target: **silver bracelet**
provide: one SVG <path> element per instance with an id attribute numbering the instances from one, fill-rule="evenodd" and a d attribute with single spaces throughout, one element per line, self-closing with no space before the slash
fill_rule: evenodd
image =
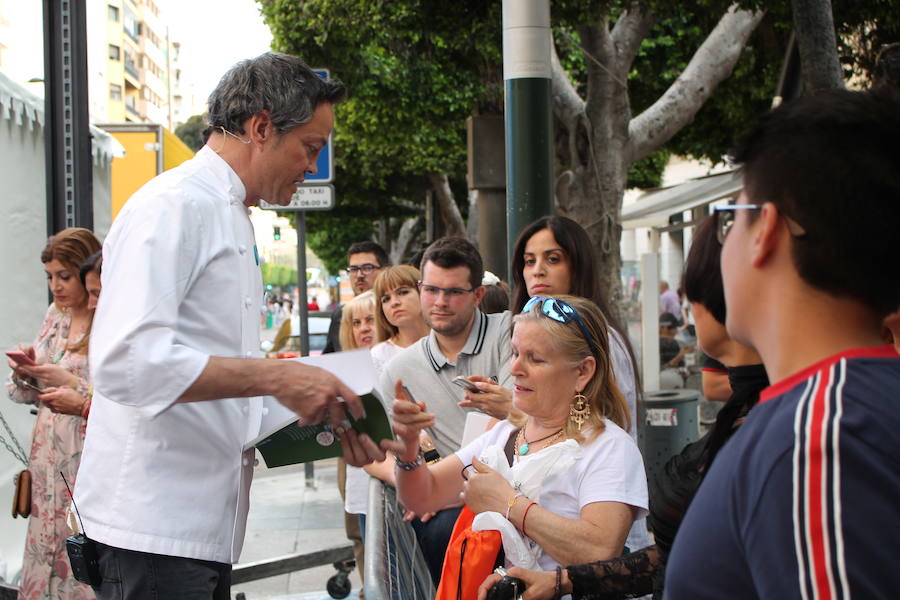
<path id="1" fill-rule="evenodd" d="M 417 454 L 414 461 L 407 462 L 401 460 L 395 454 L 395 463 L 396 467 L 407 472 L 412 471 L 424 464 L 424 455 L 421 450 Z"/>

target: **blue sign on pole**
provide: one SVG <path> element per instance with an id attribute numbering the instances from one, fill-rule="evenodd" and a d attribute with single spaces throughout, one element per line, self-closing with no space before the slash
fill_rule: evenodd
<path id="1" fill-rule="evenodd" d="M 334 177 L 333 153 L 332 151 L 333 133 L 329 138 L 327 145 L 321 151 L 316 162 L 317 174 L 308 174 L 305 178 L 306 182 L 315 184 L 332 182 Z M 330 73 L 328 69 L 312 69 L 318 76 L 326 80 L 330 78 Z"/>

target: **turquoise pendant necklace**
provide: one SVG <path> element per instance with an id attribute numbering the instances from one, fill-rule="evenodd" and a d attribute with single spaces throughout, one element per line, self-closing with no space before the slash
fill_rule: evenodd
<path id="1" fill-rule="evenodd" d="M 524 433 L 524 427 L 519 431 L 519 436 L 524 443 L 518 444 L 518 452 L 519 456 L 525 456 L 530 450 L 530 445 L 551 439 L 562 434 L 564 429 L 561 429 L 549 435 L 536 440 L 528 441 Z"/>

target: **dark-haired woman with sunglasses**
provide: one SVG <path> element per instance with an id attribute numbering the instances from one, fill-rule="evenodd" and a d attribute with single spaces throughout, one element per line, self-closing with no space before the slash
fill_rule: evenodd
<path id="1" fill-rule="evenodd" d="M 613 374 L 628 405 L 631 418 L 630 434 L 636 441 L 636 405 L 640 387 L 634 356 L 623 327 L 615 321 L 610 312 L 606 293 L 598 277 L 599 269 L 594 250 L 587 232 L 576 222 L 565 217 L 552 216 L 539 219 L 524 229 L 519 236 L 513 249 L 511 278 L 515 287 L 510 308 L 515 313 L 521 312 L 530 297 L 545 296 L 571 295 L 589 299 L 600 309 L 607 321 Z M 483 378 L 471 377 L 483 392 L 499 396 L 509 392 Z M 486 404 L 489 397 L 467 393 L 467 400 Z"/>
<path id="2" fill-rule="evenodd" d="M 646 513 L 646 481 L 640 453 L 627 432 L 630 422 L 627 405 L 612 376 L 606 319 L 591 301 L 569 296 L 533 298 L 513 321 L 511 373 L 514 379 L 513 405 L 522 415 L 503 421 L 454 454 L 433 465 L 424 465 L 418 449 L 418 432 L 434 424 L 434 415 L 405 397 L 398 381 L 392 421 L 398 435 L 397 484 L 400 503 L 417 512 L 433 511 L 453 501 L 461 492 L 469 508 L 476 514 L 492 511 L 510 522 L 520 535 L 540 570 L 555 571 L 562 565 L 584 561 L 586 556 L 598 560 L 621 555 L 632 521 Z M 506 460 L 512 469 L 511 481 L 483 462 L 493 454 L 493 460 Z M 507 448 L 507 457 L 497 457 L 498 448 Z"/>

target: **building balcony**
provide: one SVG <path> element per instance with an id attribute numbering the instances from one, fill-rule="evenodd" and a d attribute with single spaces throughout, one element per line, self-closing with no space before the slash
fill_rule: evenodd
<path id="1" fill-rule="evenodd" d="M 133 61 L 126 60 L 124 63 L 124 68 L 125 72 L 129 74 L 137 80 L 140 81 L 140 74 L 138 69 Z"/>

